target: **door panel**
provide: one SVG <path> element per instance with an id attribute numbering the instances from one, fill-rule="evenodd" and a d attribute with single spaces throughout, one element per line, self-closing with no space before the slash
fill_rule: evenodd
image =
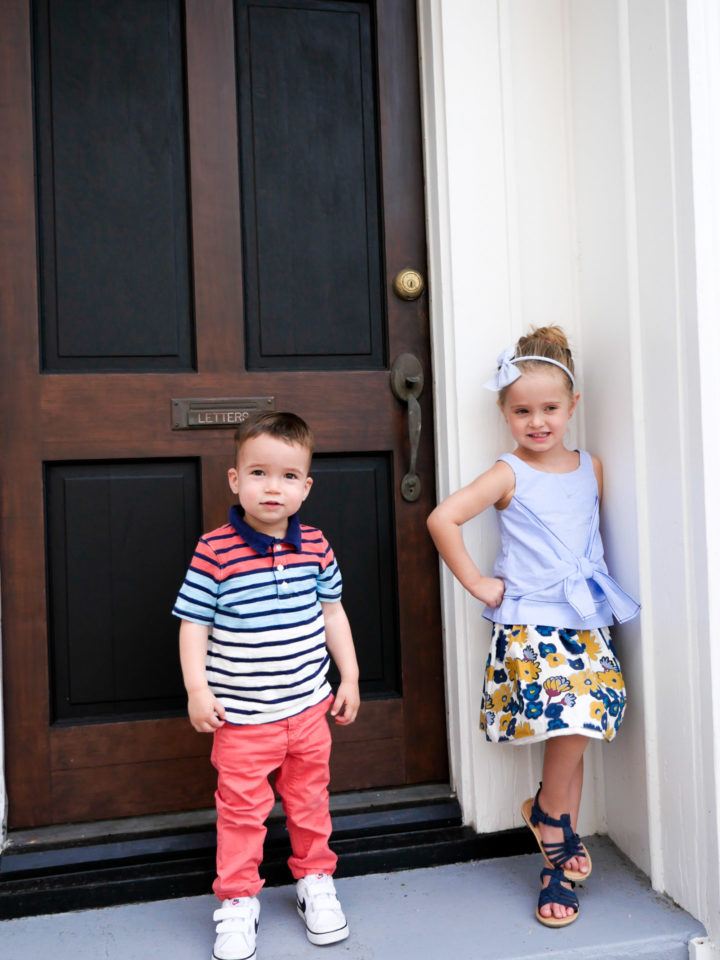
<path id="1" fill-rule="evenodd" d="M 249 369 L 376 369 L 386 365 L 379 232 L 378 159 L 376 144 L 376 111 L 370 4 L 316 0 L 236 0 L 238 78 L 245 262 L 248 363 Z"/>
<path id="2" fill-rule="evenodd" d="M 182 708 L 185 698 L 178 662 L 176 626 L 167 617 L 168 604 L 174 603 L 179 578 L 184 577 L 184 558 L 193 550 L 200 521 L 199 461 L 148 460 L 139 462 L 96 461 L 78 464 L 50 463 L 46 470 L 50 662 L 55 691 L 51 713 L 53 721 L 144 714 Z"/>
<path id="3" fill-rule="evenodd" d="M 440 780 L 447 776 L 437 566 L 424 521 L 434 501 L 427 301 L 402 302 L 392 292 L 392 277 L 408 264 L 424 272 L 425 251 L 414 4 L 411 0 L 278 2 L 125 0 L 41 0 L 33 7 L 36 24 L 51 23 L 52 57 L 38 27 L 33 76 L 32 17 L 26 0 L 0 4 L 0 60 L 4 71 L 0 121 L 9 135 L 1 143 L 0 243 L 12 253 L 0 263 L 1 380 L 3 641 L 6 685 L 6 736 L 11 819 L 15 826 L 186 809 L 212 804 L 210 740 L 192 732 L 177 697 L 176 622 L 169 616 L 171 581 L 179 584 L 197 533 L 224 523 L 232 498 L 225 481 L 233 440 L 227 429 L 174 430 L 170 413 L 173 397 L 267 397 L 307 419 L 316 435 L 315 485 L 301 516 L 325 530 L 339 558 L 361 667 L 364 705 L 354 726 L 334 729 L 333 790 Z M 407 411 L 390 393 L 388 366 L 404 351 L 417 354 L 426 371 L 420 453 L 421 499 L 408 504 L 398 490 L 409 461 Z M 145 130 L 137 58 L 157 47 L 149 126 Z M 114 111 L 127 98 L 124 134 L 110 121 L 101 95 L 105 88 Z M 72 96 L 78 72 L 98 89 Z M 155 33 L 156 43 L 131 41 L 137 26 Z M 119 8 L 137 12 L 137 23 L 117 24 Z M 72 48 L 76 19 L 84 50 Z M 37 193 L 33 175 L 36 148 L 40 173 Z"/>
<path id="4" fill-rule="evenodd" d="M 182 9 L 180 1 L 158 3 L 141 0 L 98 0 L 92 4 L 77 0 L 38 0 L 34 7 L 34 50 L 43 370 L 52 371 L 83 371 L 193 369 L 189 257 Z"/>

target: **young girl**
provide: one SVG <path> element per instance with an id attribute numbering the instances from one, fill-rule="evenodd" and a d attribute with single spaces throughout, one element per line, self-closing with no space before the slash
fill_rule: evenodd
<path id="1" fill-rule="evenodd" d="M 624 683 L 608 630 L 614 616 L 621 623 L 635 616 L 640 608 L 608 574 L 598 527 L 599 504 L 602 493 L 602 464 L 587 452 L 567 449 L 563 441 L 580 396 L 576 389 L 573 359 L 564 333 L 557 325 L 533 330 L 499 357 L 496 376 L 484 386 L 499 392 L 498 404 L 516 444 L 515 452 L 503 455 L 488 471 L 441 503 L 428 518 L 428 526 L 440 555 L 463 586 L 486 605 L 484 616 L 493 622 L 490 653 L 487 662 L 480 724 L 490 742 L 545 743 L 542 779 L 537 795 L 522 804 L 522 815 L 535 836 L 546 862 L 536 916 L 546 926 L 564 926 L 578 918 L 578 903 L 573 881 L 588 878 L 592 861 L 575 831 L 583 782 L 583 753 L 590 737 L 612 740 L 621 722 L 626 702 Z M 492 577 L 482 575 L 464 547 L 460 526 L 494 504 L 499 523 L 501 542 Z"/>

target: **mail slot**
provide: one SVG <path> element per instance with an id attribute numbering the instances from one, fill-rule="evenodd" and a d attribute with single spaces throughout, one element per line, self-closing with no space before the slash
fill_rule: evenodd
<path id="1" fill-rule="evenodd" d="M 262 412 L 275 410 L 275 397 L 245 397 L 241 398 L 176 398 L 171 401 L 172 430 L 203 429 L 212 429 L 230 427 L 235 428 L 253 415 Z"/>

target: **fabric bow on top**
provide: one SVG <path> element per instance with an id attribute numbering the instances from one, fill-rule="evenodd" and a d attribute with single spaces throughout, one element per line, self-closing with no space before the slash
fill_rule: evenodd
<path id="1" fill-rule="evenodd" d="M 640 610 L 639 604 L 623 590 L 611 576 L 601 567 L 605 566 L 587 557 L 579 557 L 577 561 L 577 567 L 564 580 L 564 591 L 566 600 L 581 618 L 587 619 L 596 613 L 596 604 L 588 584 L 591 580 L 601 590 L 609 604 L 613 614 L 619 623 L 623 623 L 633 618 Z"/>
<path id="2" fill-rule="evenodd" d="M 494 376 L 484 384 L 484 388 L 497 392 L 508 386 L 521 376 L 521 372 L 513 363 L 515 351 L 515 347 L 513 346 L 504 350 L 497 358 L 498 367 Z"/>

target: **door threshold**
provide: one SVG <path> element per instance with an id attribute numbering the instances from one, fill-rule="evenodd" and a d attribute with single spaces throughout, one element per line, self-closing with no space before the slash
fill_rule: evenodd
<path id="1" fill-rule="evenodd" d="M 0 860 L 0 919 L 137 902 L 209 894 L 215 874 L 215 810 L 200 811 L 13 831 Z M 532 852 L 535 848 L 533 836 L 524 828 L 483 836 L 463 824 L 458 800 L 446 783 L 337 794 L 330 797 L 333 822 L 332 846 L 339 857 L 337 877 L 387 872 Z M 291 883 L 286 861 L 291 852 L 282 809 L 277 804 L 269 818 L 261 875 L 269 886 Z"/>
<path id="2" fill-rule="evenodd" d="M 37 827 L 9 831 L 2 855 L 111 841 L 184 832 L 200 831 L 215 828 L 216 814 L 214 807 L 199 810 Z M 330 808 L 332 816 L 352 810 L 356 812 L 360 809 L 377 812 L 410 805 L 421 806 L 456 799 L 448 784 L 423 784 L 416 785 L 330 794 Z M 269 822 L 284 818 L 281 803 L 276 802 L 268 818 Z"/>

